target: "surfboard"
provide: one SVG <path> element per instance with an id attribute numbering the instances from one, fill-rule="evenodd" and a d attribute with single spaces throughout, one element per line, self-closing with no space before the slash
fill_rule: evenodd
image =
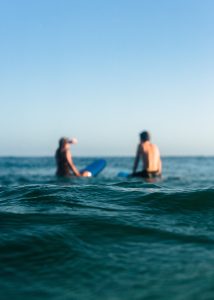
<path id="1" fill-rule="evenodd" d="M 83 169 L 82 168 L 81 173 L 86 171 L 90 172 L 93 177 L 98 175 L 105 167 L 106 165 L 106 161 L 103 159 L 98 159 L 96 160 L 87 166 Z"/>
<path id="2" fill-rule="evenodd" d="M 157 181 L 161 179 L 161 175 L 152 174 L 152 172 L 147 176 L 140 174 L 143 172 L 138 172 L 135 174 L 122 171 L 118 173 L 117 176 L 123 178 L 141 178 L 145 180 L 150 182 L 153 181 Z"/>
<path id="3" fill-rule="evenodd" d="M 121 177 L 125 178 L 130 177 L 131 174 L 130 173 L 121 171 L 122 172 L 120 172 L 116 175 L 119 177 Z"/>

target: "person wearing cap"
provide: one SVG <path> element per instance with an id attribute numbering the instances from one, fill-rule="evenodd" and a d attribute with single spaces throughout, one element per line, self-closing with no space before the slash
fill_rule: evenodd
<path id="1" fill-rule="evenodd" d="M 137 145 L 137 150 L 133 167 L 133 173 L 130 175 L 136 177 L 151 178 L 160 177 L 162 172 L 162 164 L 158 147 L 150 142 L 150 135 L 148 131 L 143 131 L 140 135 L 140 142 L 138 146 Z M 137 171 L 138 164 L 140 159 L 142 159 L 143 166 L 142 171 L 138 172 Z"/>
<path id="2" fill-rule="evenodd" d="M 70 148 L 70 144 L 76 144 L 77 142 L 76 138 L 70 139 L 64 137 L 59 140 L 59 146 L 57 150 L 55 155 L 57 167 L 56 175 L 59 176 L 63 176 L 65 177 L 70 176 L 72 175 L 70 171 L 72 171 L 75 176 L 83 176 L 78 170 L 74 164 L 73 162 L 71 153 Z"/>

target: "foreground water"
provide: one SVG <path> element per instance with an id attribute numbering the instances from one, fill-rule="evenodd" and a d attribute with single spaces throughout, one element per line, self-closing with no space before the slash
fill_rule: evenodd
<path id="1" fill-rule="evenodd" d="M 128 179 L 116 177 L 119 171 L 130 171 L 133 162 L 133 158 L 107 158 L 107 168 L 96 178 L 83 178 L 60 180 L 54 177 L 55 167 L 53 158 L 0 158 L 0 279 L 1 300 L 20 299 L 24 300 L 39 299 L 67 300 L 72 299 L 114 300 L 157 299 L 183 300 L 198 299 L 213 299 L 214 293 L 214 158 L 195 157 L 191 158 L 163 158 L 164 175 L 161 181 L 151 183 L 138 179 Z M 93 160 L 92 158 L 76 158 L 75 162 L 80 169 Z"/>

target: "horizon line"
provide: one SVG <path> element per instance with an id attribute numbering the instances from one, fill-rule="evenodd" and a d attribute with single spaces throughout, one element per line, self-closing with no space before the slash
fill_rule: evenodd
<path id="1" fill-rule="evenodd" d="M 78 158 L 98 158 L 102 157 L 107 158 L 119 158 L 123 157 L 126 158 L 135 157 L 135 155 L 73 155 L 73 157 Z M 54 158 L 54 155 L 0 155 L 0 158 Z M 203 158 L 210 157 L 214 157 L 214 154 L 210 155 L 198 154 L 167 154 L 165 155 L 161 155 L 161 158 L 168 157 L 205 157 Z"/>

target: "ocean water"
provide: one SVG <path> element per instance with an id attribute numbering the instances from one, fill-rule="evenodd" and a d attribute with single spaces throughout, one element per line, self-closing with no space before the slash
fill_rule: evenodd
<path id="1" fill-rule="evenodd" d="M 54 158 L 19 158 L 9 157 L 0 159 L 0 300 L 24 300 L 39 299 L 50 300 L 139 300 L 143 299 L 184 300 L 203 300 L 214 299 L 214 157 L 163 157 L 163 178 L 156 182 L 147 182 L 137 178 L 130 179 L 117 177 L 118 172 L 131 170 L 134 158 L 107 158 L 107 167 L 97 178 L 56 179 Z M 75 163 L 80 169 L 91 162 L 94 158 L 74 158 Z"/>

